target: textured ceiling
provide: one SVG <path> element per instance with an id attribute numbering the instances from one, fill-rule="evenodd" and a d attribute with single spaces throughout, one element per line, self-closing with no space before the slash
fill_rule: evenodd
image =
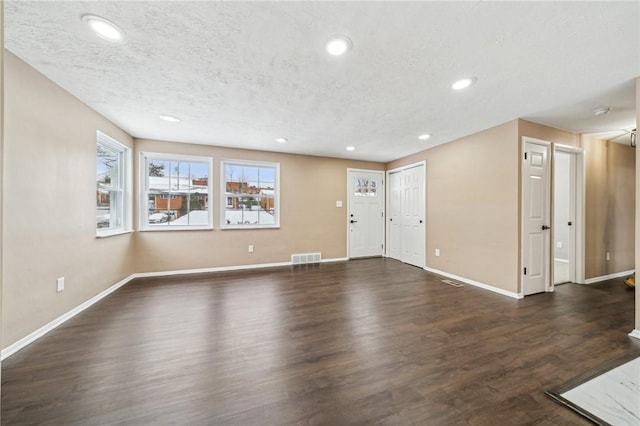
<path id="1" fill-rule="evenodd" d="M 635 127 L 633 79 L 640 75 L 640 4 L 636 2 L 177 2 L 141 1 L 41 2 L 5 1 L 5 42 L 8 49 L 135 137 L 380 161 L 392 160 L 520 117 L 574 131 L 589 132 Z M 112 45 L 90 33 L 79 18 L 88 12 L 110 19 L 126 32 L 126 42 Z M 345 34 L 353 40 L 353 49 L 343 57 L 329 57 L 323 47 L 332 34 Z M 449 86 L 457 78 L 476 75 L 479 82 L 466 91 L 452 92 Z M 158 114 L 171 114 L 183 120 L 175 125 L 158 120 Z M 595 118 L 591 111 L 602 106 L 613 106 L 612 113 Z M 434 134 L 428 142 L 416 139 L 422 133 Z M 290 139 L 285 145 L 274 142 L 277 136 Z M 344 151 L 347 145 L 355 145 L 355 152 Z"/>

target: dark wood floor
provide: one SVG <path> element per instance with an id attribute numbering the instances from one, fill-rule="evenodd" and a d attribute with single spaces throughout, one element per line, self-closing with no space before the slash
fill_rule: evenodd
<path id="1" fill-rule="evenodd" d="M 555 388 L 586 372 L 640 353 L 640 341 L 626 336 L 633 327 L 634 293 L 619 281 L 587 286 L 561 285 L 554 294 L 539 294 L 519 301 L 469 286 L 455 289 L 429 273 L 391 260 L 367 259 L 342 263 L 136 280 L 2 363 L 2 424 L 270 424 L 391 424 L 464 425 L 587 424 L 582 418 L 547 398 L 542 391 Z"/>

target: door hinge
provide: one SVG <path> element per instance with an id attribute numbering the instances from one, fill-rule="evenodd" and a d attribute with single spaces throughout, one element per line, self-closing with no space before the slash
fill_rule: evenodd
<path id="1" fill-rule="evenodd" d="M 384 212 L 381 212 L 381 217 L 384 217 Z"/>
<path id="2" fill-rule="evenodd" d="M 384 249 L 384 244 L 381 244 L 381 249 Z"/>
<path id="3" fill-rule="evenodd" d="M 527 160 L 527 152 L 525 152 L 524 155 L 524 159 Z"/>
<path id="4" fill-rule="evenodd" d="M 525 266 L 524 271 L 524 275 L 527 275 L 527 269 Z"/>

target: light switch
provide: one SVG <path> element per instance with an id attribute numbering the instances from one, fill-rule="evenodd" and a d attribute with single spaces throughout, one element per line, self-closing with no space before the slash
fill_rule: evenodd
<path id="1" fill-rule="evenodd" d="M 336 201 L 336 207 L 338 208 L 342 208 L 343 205 L 341 200 L 337 200 L 339 201 Z"/>

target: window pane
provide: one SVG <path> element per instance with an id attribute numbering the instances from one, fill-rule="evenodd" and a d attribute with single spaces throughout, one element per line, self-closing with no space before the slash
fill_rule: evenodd
<path id="1" fill-rule="evenodd" d="M 231 226 L 246 226 L 277 225 L 277 218 L 275 209 L 276 201 L 276 187 L 277 165 L 272 167 L 246 164 L 223 164 L 225 181 L 224 186 L 224 202 L 223 224 Z"/>
<path id="2" fill-rule="evenodd" d="M 102 144 L 98 143 L 97 146 L 97 154 L 96 158 L 97 162 L 97 182 L 99 186 L 106 187 L 119 187 L 119 171 L 120 153 Z"/>
<path id="3" fill-rule="evenodd" d="M 354 182 L 354 190 L 355 196 L 368 196 L 377 197 L 377 179 L 356 178 Z"/>
<path id="4" fill-rule="evenodd" d="M 210 226 L 208 197 L 209 191 L 209 180 L 210 166 L 208 162 L 188 161 L 178 161 L 147 158 L 148 186 L 147 190 L 148 198 L 147 202 L 148 212 L 148 218 L 147 225 L 151 227 L 172 226 Z"/>
<path id="5" fill-rule="evenodd" d="M 99 229 L 110 228 L 111 208 L 110 195 L 109 191 L 98 189 L 97 192 L 97 210 L 96 214 L 97 222 L 97 228 Z"/>
<path id="6" fill-rule="evenodd" d="M 124 205 L 126 170 L 125 155 L 127 148 L 103 134 L 98 133 L 98 140 L 96 144 L 96 228 L 100 231 L 108 231 L 125 227 L 125 209 Z"/>

